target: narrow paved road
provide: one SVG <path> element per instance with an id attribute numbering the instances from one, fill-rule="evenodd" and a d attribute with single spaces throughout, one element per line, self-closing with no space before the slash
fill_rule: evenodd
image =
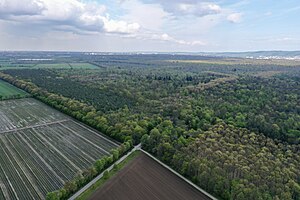
<path id="1" fill-rule="evenodd" d="M 69 200 L 74 200 L 78 197 L 90 187 L 94 184 L 100 179 L 103 177 L 104 173 L 103 171 L 101 174 L 100 174 L 96 177 L 90 182 L 71 197 L 70 196 Z M 139 144 L 136 146 L 129 152 L 118 160 L 108 168 L 105 170 L 110 171 L 113 169 L 113 168 L 115 164 L 119 164 L 120 163 L 124 160 L 132 153 L 137 150 L 140 150 L 141 148 L 141 144 Z"/>

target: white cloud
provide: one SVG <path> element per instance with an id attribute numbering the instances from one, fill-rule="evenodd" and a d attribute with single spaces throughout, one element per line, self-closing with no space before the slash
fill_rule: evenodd
<path id="1" fill-rule="evenodd" d="M 269 11 L 265 13 L 264 12 L 264 16 L 272 16 L 274 14 L 270 11 Z"/>
<path id="2" fill-rule="evenodd" d="M 213 14 L 218 14 L 221 12 L 221 8 L 219 5 L 212 3 L 206 3 L 208 2 L 200 3 L 202 2 L 194 4 L 186 3 L 180 3 L 176 5 L 169 7 L 166 9 L 175 14 L 188 15 L 200 16 L 200 17 Z"/>
<path id="3" fill-rule="evenodd" d="M 24 0 L 20 1 L 12 0 L 0 0 L 0 16 L 15 15 L 31 15 L 40 14 L 43 9 L 44 9 L 43 6 L 42 2 L 38 0 Z"/>
<path id="4" fill-rule="evenodd" d="M 26 34 L 24 35 L 36 37 L 53 32 L 63 32 L 81 35 L 93 35 L 103 37 L 103 35 L 111 36 L 116 35 L 120 38 L 129 38 L 133 40 L 150 41 L 164 45 L 171 45 L 183 47 L 186 46 L 194 47 L 211 45 L 210 38 L 205 36 L 213 28 L 219 24 L 227 20 L 233 23 L 240 23 L 242 14 L 225 8 L 221 8 L 217 1 L 209 0 L 119 0 L 119 5 L 116 0 L 114 3 L 110 2 L 105 5 L 92 0 L 0 0 L 0 20 L 7 22 L 9 28 L 6 32 L 10 31 L 17 35 Z M 112 11 L 113 17 L 108 14 Z"/>
<path id="5" fill-rule="evenodd" d="M 185 0 L 153 0 L 149 2 L 156 3 L 158 3 L 162 6 L 165 11 L 175 16 L 185 16 L 187 15 L 201 17 L 208 15 L 218 14 L 222 11 L 221 7 L 217 4 L 212 2 L 206 1 Z"/>
<path id="6" fill-rule="evenodd" d="M 140 24 L 145 28 L 149 30 L 155 30 L 157 31 L 163 28 L 165 23 L 168 23 L 170 18 L 170 14 L 164 11 L 160 4 L 155 3 L 151 4 L 145 4 L 143 3 L 139 0 L 131 0 L 125 1 L 123 0 L 119 5 L 125 12 L 125 13 L 122 17 L 122 19 L 124 19 L 128 21 L 134 21 Z"/>
<path id="7" fill-rule="evenodd" d="M 8 22 L 12 26 L 16 26 L 14 29 L 15 34 L 20 34 L 20 30 L 27 26 L 36 32 L 41 32 L 41 34 L 46 34 L 54 31 L 69 32 L 81 35 L 86 35 L 103 33 L 110 34 L 117 34 L 123 37 L 133 38 L 141 40 L 152 40 L 190 46 L 199 45 L 204 45 L 204 42 L 198 41 L 190 41 L 174 38 L 165 33 L 161 33 L 161 28 L 169 19 L 169 14 L 163 10 L 159 4 L 143 4 L 138 0 L 126 1 L 121 4 L 122 8 L 128 12 L 120 19 L 112 19 L 107 12 L 107 7 L 103 5 L 93 2 L 85 2 L 77 0 L 24 0 L 25 4 L 18 4 L 20 0 L 0 0 L 0 10 L 7 10 L 0 15 L 0 19 Z M 192 7 L 185 5 L 180 5 L 182 12 L 195 12 Z M 33 33 L 29 30 L 26 31 L 29 35 Z"/>
<path id="8" fill-rule="evenodd" d="M 137 23 L 131 23 L 129 24 L 126 22 L 125 21 L 111 20 L 107 18 L 103 18 L 104 26 L 104 30 L 109 33 L 117 33 L 132 34 L 136 33 L 140 28 L 140 25 Z"/>
<path id="9" fill-rule="evenodd" d="M 22 1 L 16 0 L 0 0 L 0 18 L 4 20 L 9 20 L 25 24 L 27 24 L 47 27 L 51 30 L 59 30 L 74 31 L 78 33 L 100 33 L 131 34 L 137 31 L 140 27 L 140 25 L 136 23 L 128 22 L 121 20 L 112 20 L 106 13 L 106 6 L 96 3 L 84 2 L 77 0 L 26 0 Z"/>
<path id="10" fill-rule="evenodd" d="M 141 27 L 138 33 L 130 35 L 129 37 L 134 38 L 141 40 L 153 40 L 158 41 L 162 43 L 170 43 L 188 46 L 205 45 L 205 43 L 201 41 L 197 40 L 193 40 L 193 38 L 186 38 L 184 35 L 186 34 L 180 35 L 176 34 L 182 27 L 178 25 L 179 19 L 175 19 L 173 15 L 165 10 L 159 1 L 154 1 L 145 3 L 140 0 L 123 0 L 119 1 L 121 8 L 125 10 L 125 15 L 121 17 L 130 21 L 134 20 L 141 24 Z M 181 8 L 185 12 L 192 12 L 193 8 L 187 5 L 180 4 Z M 186 21 L 182 21 L 183 28 L 185 30 L 189 29 L 191 25 L 186 23 Z M 197 24 L 198 28 L 205 30 L 205 26 Z M 171 31 L 169 29 L 179 29 L 175 31 Z M 170 31 L 174 36 L 174 37 L 169 35 Z M 185 38 L 183 39 L 177 39 L 179 38 Z M 204 19 L 202 18 L 196 18 L 199 19 Z M 178 4 L 179 2 L 175 2 Z M 193 28 L 195 29 L 195 25 Z M 212 22 L 209 23 L 212 24 Z"/>
<path id="11" fill-rule="evenodd" d="M 227 17 L 227 20 L 232 23 L 240 23 L 242 19 L 242 13 L 231 13 L 233 14 L 229 14 Z"/>
<path id="12" fill-rule="evenodd" d="M 165 33 L 162 34 L 153 34 L 149 37 L 151 38 L 149 39 L 156 40 L 167 42 L 171 42 L 176 43 L 181 45 L 196 46 L 196 45 L 203 46 L 207 44 L 201 41 L 192 41 L 180 40 L 173 37 Z"/>

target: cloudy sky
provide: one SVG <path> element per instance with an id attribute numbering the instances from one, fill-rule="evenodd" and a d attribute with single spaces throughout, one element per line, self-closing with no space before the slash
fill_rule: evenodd
<path id="1" fill-rule="evenodd" d="M 167 51 L 172 52 L 177 51 L 238 51 L 261 50 L 300 50 L 300 0 L 294 0 L 0 0 L 0 50 L 55 50 L 78 51 Z"/>

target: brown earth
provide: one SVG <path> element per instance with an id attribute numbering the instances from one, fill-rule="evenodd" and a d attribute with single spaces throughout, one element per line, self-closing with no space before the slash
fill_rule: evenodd
<path id="1" fill-rule="evenodd" d="M 202 193 L 171 172 L 162 166 L 144 153 L 142 153 L 122 169 L 119 173 L 109 180 L 89 198 L 92 200 L 159 200 L 206 200 L 211 199 Z"/>

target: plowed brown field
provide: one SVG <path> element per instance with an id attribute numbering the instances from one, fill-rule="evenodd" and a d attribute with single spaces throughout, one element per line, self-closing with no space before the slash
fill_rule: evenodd
<path id="1" fill-rule="evenodd" d="M 202 193 L 162 166 L 144 153 L 141 154 L 120 171 L 119 173 L 109 180 L 98 190 L 90 197 L 90 200 L 160 200 L 206 200 L 210 199 Z"/>

